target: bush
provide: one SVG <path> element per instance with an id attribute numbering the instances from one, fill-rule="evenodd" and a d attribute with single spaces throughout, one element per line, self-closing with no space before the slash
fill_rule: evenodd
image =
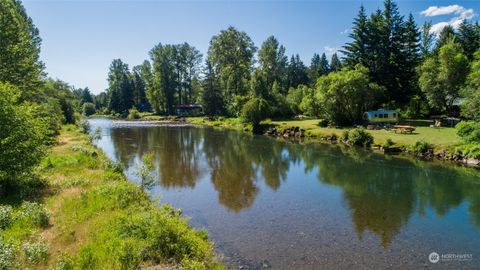
<path id="1" fill-rule="evenodd" d="M 261 98 L 252 98 L 244 104 L 243 109 L 242 107 L 241 115 L 244 121 L 253 125 L 254 130 L 257 128 L 261 121 L 265 119 L 269 116 L 270 110 L 269 105 L 267 101 Z"/>
<path id="2" fill-rule="evenodd" d="M 5 243 L 3 239 L 0 236 L 0 269 L 2 270 L 6 270 L 17 269 L 15 261 L 17 250 L 15 246 L 13 244 Z"/>
<path id="3" fill-rule="evenodd" d="M 0 194 L 5 190 L 13 190 L 8 187 L 18 187 L 22 185 L 26 178 L 29 178 L 33 168 L 38 165 L 44 155 L 47 130 L 45 124 L 33 114 L 34 108 L 30 106 L 22 105 L 16 105 L 18 96 L 14 93 L 19 93 L 18 89 L 8 84 L 0 83 L 0 167 Z"/>
<path id="4" fill-rule="evenodd" d="M 73 270 L 74 268 L 74 262 L 72 258 L 66 253 L 62 253 L 59 257 L 59 259 L 56 265 L 53 269 L 54 270 Z"/>
<path id="5" fill-rule="evenodd" d="M 326 119 L 321 119 L 318 124 L 318 126 L 323 127 L 328 127 L 329 123 L 330 122 Z"/>
<path id="6" fill-rule="evenodd" d="M 392 139 L 388 138 L 387 139 L 382 145 L 383 148 L 388 148 L 394 145 L 394 143 Z"/>
<path id="7" fill-rule="evenodd" d="M 431 145 L 428 143 L 422 140 L 418 140 L 420 141 L 416 141 L 413 145 L 410 146 L 410 150 L 415 153 L 426 153 L 431 149 L 433 149 Z"/>
<path id="8" fill-rule="evenodd" d="M 25 255 L 26 261 L 32 264 L 37 264 L 43 261 L 46 261 L 48 257 L 48 248 L 46 244 L 45 244 L 43 240 L 37 240 L 39 241 L 31 242 L 27 242 L 22 245 L 22 249 Z"/>
<path id="9" fill-rule="evenodd" d="M 480 142 L 480 123 L 472 121 L 462 121 L 456 125 L 457 134 L 465 141 L 469 143 L 476 143 Z"/>
<path id="10" fill-rule="evenodd" d="M 12 214 L 13 210 L 11 206 L 6 205 L 4 206 L 0 206 L 0 230 L 6 229 L 11 223 L 12 221 Z"/>
<path id="11" fill-rule="evenodd" d="M 82 111 L 85 116 L 89 116 L 94 114 L 96 113 L 96 109 L 94 104 L 89 102 L 85 103 L 84 103 L 82 107 Z"/>
<path id="12" fill-rule="evenodd" d="M 17 215 L 18 218 L 24 219 L 32 224 L 36 226 L 45 227 L 49 224 L 49 215 L 45 208 L 41 205 L 35 202 L 30 202 L 27 201 L 23 202 Z"/>
<path id="13" fill-rule="evenodd" d="M 132 107 L 132 108 L 128 110 L 128 114 L 127 118 L 131 120 L 135 119 L 139 119 L 141 116 L 138 110 L 134 107 Z"/>
<path id="14" fill-rule="evenodd" d="M 351 129 L 348 133 L 348 138 L 347 143 L 353 145 L 369 147 L 373 142 L 373 136 L 369 133 L 363 128 L 353 128 L 355 129 Z"/>

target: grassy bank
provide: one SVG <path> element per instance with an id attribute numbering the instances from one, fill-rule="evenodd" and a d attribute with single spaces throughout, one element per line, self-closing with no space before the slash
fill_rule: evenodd
<path id="1" fill-rule="evenodd" d="M 38 172 L 46 182 L 46 188 L 42 189 L 37 197 L 2 205 L 0 209 L 0 269 L 136 269 L 140 268 L 165 269 L 224 269 L 216 260 L 212 243 L 208 241 L 206 233 L 192 229 L 178 209 L 150 200 L 146 193 L 132 183 L 126 181 L 121 169 L 107 158 L 102 151 L 91 144 L 88 137 L 73 126 L 66 126 L 58 138 L 58 143 L 43 161 Z"/>
<path id="2" fill-rule="evenodd" d="M 408 146 L 422 140 L 427 142 L 437 147 L 445 147 L 462 144 L 462 142 L 456 134 L 456 130 L 453 128 L 439 127 L 441 128 L 432 128 L 424 123 L 421 123 L 422 126 L 415 125 L 418 123 L 413 123 L 416 127 L 414 134 L 402 134 L 384 130 L 371 130 L 367 131 L 374 137 L 374 143 L 381 145 L 388 139 L 393 140 L 397 146 Z M 307 119 L 303 120 L 288 120 L 272 121 L 268 120 L 263 122 L 263 124 L 275 127 L 279 129 L 284 129 L 297 126 L 305 130 L 306 136 L 317 138 L 327 136 L 334 134 L 339 137 L 345 129 L 322 127 L 318 125 L 320 119 Z M 186 120 L 194 124 L 208 125 L 243 130 L 250 127 L 243 125 L 239 118 L 226 118 L 218 120 L 210 120 L 199 117 L 191 117 Z"/>

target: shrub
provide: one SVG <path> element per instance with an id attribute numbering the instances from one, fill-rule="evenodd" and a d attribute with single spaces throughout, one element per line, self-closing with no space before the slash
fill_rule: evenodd
<path id="1" fill-rule="evenodd" d="M 41 205 L 35 202 L 30 202 L 27 201 L 23 202 L 17 215 L 18 218 L 24 219 L 28 222 L 35 225 L 36 226 L 44 227 L 48 225 L 49 223 L 49 215 L 45 208 Z"/>
<path id="2" fill-rule="evenodd" d="M 27 242 L 22 245 L 22 249 L 25 255 L 26 261 L 32 264 L 37 264 L 43 261 L 46 261 L 48 256 L 48 248 L 46 244 L 45 244 L 43 240 L 39 240 L 35 242 Z"/>
<path id="3" fill-rule="evenodd" d="M 342 131 L 342 135 L 341 137 L 342 141 L 347 142 L 349 138 L 349 132 L 348 130 L 344 130 Z"/>
<path id="4" fill-rule="evenodd" d="M 0 195 L 2 191 L 13 190 L 8 187 L 17 187 L 22 185 L 24 180 L 28 177 L 34 167 L 38 165 L 44 154 L 47 130 L 46 129 L 46 123 L 34 116 L 34 108 L 30 106 L 16 105 L 18 96 L 14 93 L 20 93 L 18 89 L 8 84 L 0 83 L 0 167 Z"/>
<path id="5" fill-rule="evenodd" d="M 59 257 L 59 259 L 56 265 L 53 269 L 54 270 L 73 270 L 74 268 L 74 262 L 70 255 L 66 253 L 62 253 Z"/>
<path id="6" fill-rule="evenodd" d="M 328 127 L 329 123 L 330 122 L 326 119 L 321 119 L 318 124 L 318 126 L 323 127 Z"/>
<path id="7" fill-rule="evenodd" d="M 261 121 L 268 117 L 270 112 L 270 108 L 268 102 L 261 98 L 252 98 L 244 104 L 242 108 L 241 115 L 244 121 L 253 125 L 254 130 L 257 128 Z"/>
<path id="8" fill-rule="evenodd" d="M 410 150 L 415 153 L 425 153 L 432 149 L 432 146 L 428 143 L 422 140 L 418 140 L 420 141 L 416 141 L 413 145 L 410 146 Z"/>
<path id="9" fill-rule="evenodd" d="M 3 229 L 7 228 L 11 223 L 12 221 L 12 214 L 13 210 L 11 206 L 7 205 L 3 206 L 0 206 L 0 230 Z"/>
<path id="10" fill-rule="evenodd" d="M 85 103 L 84 103 L 82 107 L 82 111 L 85 116 L 89 116 L 94 114 L 96 113 L 96 109 L 94 104 L 89 102 Z"/>
<path id="11" fill-rule="evenodd" d="M 134 107 L 132 107 L 132 108 L 128 110 L 128 114 L 127 118 L 131 120 L 135 119 L 139 119 L 141 116 L 138 110 Z"/>
<path id="12" fill-rule="evenodd" d="M 369 147 L 373 142 L 373 136 L 369 133 L 363 128 L 353 128 L 355 129 L 351 129 L 348 133 L 348 138 L 347 142 L 352 145 L 362 146 Z"/>
<path id="13" fill-rule="evenodd" d="M 17 251 L 16 247 L 12 244 L 8 243 L 5 243 L 3 239 L 0 236 L 0 269 L 3 270 L 7 270 L 16 269 L 16 265 L 15 260 Z"/>
<path id="14" fill-rule="evenodd" d="M 472 121 L 462 121 L 456 125 L 457 134 L 465 141 L 469 143 L 471 143 L 480 142 L 480 123 Z"/>
<path id="15" fill-rule="evenodd" d="M 388 148 L 394 145 L 394 143 L 392 139 L 391 138 L 387 138 L 387 139 L 382 145 L 383 148 Z"/>

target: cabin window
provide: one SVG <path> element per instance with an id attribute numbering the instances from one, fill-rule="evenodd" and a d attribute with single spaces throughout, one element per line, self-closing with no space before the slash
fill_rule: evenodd
<path id="1" fill-rule="evenodd" d="M 375 119 L 377 116 L 378 118 L 377 114 L 374 114 Z"/>
<path id="2" fill-rule="evenodd" d="M 393 117 L 396 117 L 396 113 L 393 113 Z"/>
<path id="3" fill-rule="evenodd" d="M 384 118 L 388 118 L 388 114 L 384 114 Z"/>
<path id="4" fill-rule="evenodd" d="M 383 118 L 383 114 L 379 114 L 379 118 Z"/>

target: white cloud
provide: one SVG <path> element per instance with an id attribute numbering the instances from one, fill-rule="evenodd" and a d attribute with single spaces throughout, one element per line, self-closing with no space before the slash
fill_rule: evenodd
<path id="1" fill-rule="evenodd" d="M 341 35 L 345 35 L 351 33 L 352 31 L 352 29 L 350 28 L 348 28 L 340 32 Z"/>
<path id="2" fill-rule="evenodd" d="M 336 47 L 324 46 L 325 54 L 330 56 L 334 54 L 335 53 L 337 53 L 340 49 Z"/>
<path id="3" fill-rule="evenodd" d="M 434 24 L 431 29 L 431 32 L 437 34 L 446 26 L 449 25 L 455 28 L 459 27 L 463 20 L 472 18 L 476 15 L 473 9 L 466 9 L 465 7 L 458 5 L 450 5 L 448 6 L 441 6 L 443 7 L 435 6 L 431 6 L 426 9 L 420 13 L 423 16 L 428 17 L 432 17 L 451 14 L 455 16 L 448 21 L 445 21 Z"/>

